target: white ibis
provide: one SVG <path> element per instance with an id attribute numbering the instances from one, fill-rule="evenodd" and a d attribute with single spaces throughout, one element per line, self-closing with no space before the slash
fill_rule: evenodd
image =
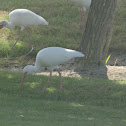
<path id="1" fill-rule="evenodd" d="M 38 71 L 40 68 L 41 67 L 45 67 L 50 70 L 50 75 L 48 81 L 45 86 L 43 90 L 41 91 L 45 92 L 47 87 L 48 87 L 48 83 L 49 83 L 52 77 L 52 73 L 55 68 L 56 70 L 57 68 L 60 79 L 60 89 L 63 90 L 62 81 L 61 73 L 60 72 L 58 68 L 58 65 L 62 64 L 68 61 L 73 58 L 80 57 L 85 57 L 83 56 L 85 55 L 80 52 L 74 50 L 58 47 L 47 47 L 49 48 L 45 48 L 39 51 L 36 57 L 36 61 L 34 66 L 30 65 L 25 66 L 23 70 L 23 75 L 21 83 L 21 89 L 23 86 L 24 80 L 27 74 L 33 73 Z"/>
<path id="2" fill-rule="evenodd" d="M 79 7 L 80 7 L 80 21 L 81 21 L 80 25 L 82 26 L 82 10 L 84 10 L 84 24 L 86 24 L 86 10 L 90 7 L 91 1 L 92 0 L 68 0 L 70 1 L 75 5 Z"/>
<path id="3" fill-rule="evenodd" d="M 18 41 L 19 41 L 23 30 L 26 29 L 29 34 L 29 43 L 31 41 L 30 38 L 31 35 L 30 34 L 31 34 L 29 29 L 27 28 L 34 25 L 48 25 L 48 22 L 42 17 L 29 10 L 25 9 L 15 9 L 17 10 L 13 10 L 9 15 L 10 24 L 8 21 L 4 20 L 0 22 L 0 29 L 4 27 L 11 29 L 15 27 L 16 26 L 21 26 L 21 31 L 17 40 L 13 46 L 12 45 L 12 49 Z"/>

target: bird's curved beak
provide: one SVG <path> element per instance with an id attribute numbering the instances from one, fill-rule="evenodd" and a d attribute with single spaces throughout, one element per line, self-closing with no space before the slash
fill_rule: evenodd
<path id="1" fill-rule="evenodd" d="M 4 26 L 0 25 L 0 29 L 4 28 L 2 27 Z"/>
<path id="2" fill-rule="evenodd" d="M 27 74 L 27 73 L 26 71 L 23 75 L 21 82 L 21 89 L 23 87 L 24 79 L 26 78 Z"/>

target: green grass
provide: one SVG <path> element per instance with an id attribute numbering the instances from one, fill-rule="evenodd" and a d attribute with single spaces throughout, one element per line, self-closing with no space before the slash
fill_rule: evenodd
<path id="1" fill-rule="evenodd" d="M 0 71 L 0 122 L 1 126 L 66 126 L 126 126 L 126 115 L 125 117 L 126 109 L 126 81 L 113 81 L 100 79 L 84 78 L 73 78 L 63 77 L 63 85 L 65 89 L 63 92 L 59 90 L 59 78 L 55 76 L 52 79 L 51 83 L 48 88 L 46 93 L 42 93 L 41 90 L 44 86 L 48 79 L 48 76 L 40 76 L 30 75 L 26 78 L 23 89 L 20 90 L 21 73 L 16 73 L 5 71 Z M 30 57 L 26 57 L 22 56 L 30 50 L 28 46 L 28 40 L 27 33 L 28 32 L 24 31 L 20 41 L 16 45 L 13 51 L 9 50 L 16 40 L 20 31 L 20 28 L 16 28 L 11 30 L 4 28 L 0 30 L 0 63 L 1 67 L 9 67 L 14 64 L 22 66 L 26 65 L 28 61 L 32 62 L 31 59 L 35 58 L 36 53 L 42 48 L 50 46 L 59 46 L 73 49 L 77 49 L 80 43 L 83 31 L 79 27 L 79 14 L 78 9 L 70 4 L 68 4 L 67 0 L 44 0 L 46 1 L 38 0 L 3 0 L 5 1 L 0 0 L 0 20 L 8 20 L 8 16 L 9 12 L 17 8 L 26 8 L 31 10 L 42 16 L 49 22 L 49 26 L 39 26 L 31 27 L 30 29 L 32 32 L 32 43 L 34 46 L 35 50 L 31 53 Z M 126 0 L 119 0 L 114 23 L 112 44 L 110 45 L 110 49 L 115 50 L 125 50 L 125 26 L 126 25 L 125 14 L 125 8 Z M 10 35 L 10 38 L 7 36 Z M 18 58 L 11 58 L 16 57 Z"/>
<path id="2" fill-rule="evenodd" d="M 78 9 L 66 0 L 49 0 L 45 1 L 39 0 L 23 0 L 25 1 L 19 0 L 6 0 L 4 1 L 0 0 L 0 20 L 8 20 L 9 22 L 8 14 L 13 10 L 19 8 L 26 8 L 31 10 L 45 18 L 49 23 L 49 25 L 47 26 L 36 26 L 30 27 L 30 29 L 32 33 L 32 44 L 34 47 L 34 51 L 29 55 L 34 59 L 36 55 L 39 50 L 46 47 L 53 46 L 57 46 L 74 49 L 77 50 L 81 41 L 82 37 L 83 30 L 80 29 L 80 17 Z M 20 61 L 22 62 L 17 63 L 19 66 L 26 65 L 27 62 L 29 62 L 29 57 L 28 59 L 24 57 L 19 57 L 29 52 L 30 48 L 29 47 L 29 45 L 28 35 L 25 29 L 24 31 L 20 41 L 17 43 L 13 51 L 11 50 L 10 49 L 14 43 L 17 39 L 20 31 L 20 27 L 16 27 L 16 28 L 11 30 L 4 28 L 0 30 L 0 63 L 1 67 L 3 67 L 8 66 L 11 61 L 12 64 L 12 60 L 10 61 L 12 57 L 14 62 Z M 114 18 L 113 36 L 112 41 L 110 46 L 110 50 L 119 51 L 124 51 L 126 50 L 126 46 L 125 42 L 126 38 L 125 34 L 126 30 L 126 20 L 125 16 L 126 8 L 125 9 L 126 1 L 124 0 L 118 0 L 118 5 L 116 11 L 115 20 Z M 16 58 L 14 60 L 14 57 L 18 57 Z"/>
<path id="3" fill-rule="evenodd" d="M 80 18 L 79 12 L 77 8 L 78 7 L 73 6 L 66 0 L 49 0 L 45 1 L 39 0 L 29 0 L 25 1 L 19 0 L 6 0 L 4 1 L 0 0 L 0 20 L 9 20 L 8 17 L 9 12 L 10 12 L 15 9 L 20 8 L 25 8 L 29 9 L 42 16 L 49 22 L 49 26 L 37 26 L 29 28 L 32 32 L 32 45 L 33 43 L 35 49 L 35 53 L 30 55 L 34 55 L 33 56 L 41 49 L 50 46 L 59 46 L 74 49 L 78 49 L 79 45 L 81 41 L 83 30 L 80 30 L 79 26 Z M 0 50 L 1 54 L 0 57 L 16 57 L 25 54 L 29 51 L 28 40 L 27 32 L 25 31 L 24 31 L 20 41 L 16 44 L 15 49 L 11 52 L 10 48 L 14 43 L 16 40 L 20 31 L 20 27 L 11 30 L 4 28 L 0 31 Z M 125 17 L 126 7 L 125 9 L 126 1 L 124 0 L 119 0 L 116 12 L 115 21 L 114 19 L 113 35 L 112 42 L 110 46 L 110 49 L 115 50 L 125 50 L 126 48 L 125 39 L 126 41 L 125 35 L 126 27 L 125 29 L 126 22 Z M 10 38 L 8 38 L 8 35 L 10 35 Z"/>
<path id="4" fill-rule="evenodd" d="M 116 9 L 116 13 L 114 21 L 113 34 L 113 36 L 112 41 L 110 46 L 110 50 L 119 51 L 126 51 L 126 34 L 125 36 L 126 30 L 126 7 L 125 9 L 126 5 L 126 0 L 118 0 L 118 4 Z"/>
<path id="5" fill-rule="evenodd" d="M 63 77 L 63 85 L 65 89 L 64 91 L 59 91 L 59 79 L 57 76 L 53 76 L 52 80 L 46 93 L 42 93 L 41 90 L 44 86 L 47 81 L 48 77 L 47 76 L 43 76 L 29 75 L 26 79 L 22 91 L 20 88 L 20 84 L 22 73 L 16 73 L 5 71 L 0 71 L 0 121 L 2 126 L 33 126 L 37 125 L 38 126 L 44 125 L 45 126 L 84 126 L 82 125 L 89 126 L 94 126 L 92 125 L 100 126 L 126 126 L 126 115 L 125 117 L 126 110 L 126 81 L 113 81 L 100 79 L 84 78 L 73 78 Z"/>
<path id="6" fill-rule="evenodd" d="M 56 0 L 52 1 L 53 0 L 45 1 L 38 0 L 28 1 L 22 2 L 22 0 L 11 0 L 13 1 L 5 0 L 7 1 L 2 1 L 0 7 L 2 15 L 1 17 L 0 15 L 0 20 L 9 20 L 8 17 L 8 13 L 3 11 L 7 11 L 9 12 L 17 8 L 26 8 L 31 10 L 45 18 L 49 23 L 49 25 L 48 26 L 44 26 L 32 27 L 30 28 L 32 32 L 32 43 L 34 46 L 36 52 L 45 47 L 52 46 L 60 46 L 75 49 L 77 49 L 81 40 L 82 31 L 79 28 L 79 14 L 76 8 L 75 7 L 70 5 L 66 0 L 62 0 L 60 1 Z M 0 39 L 0 43 L 1 47 L 0 50 L 2 53 L 1 57 L 12 57 L 19 56 L 25 54 L 28 50 L 27 51 L 28 45 L 28 37 L 26 31 L 23 32 L 23 35 L 21 39 L 18 44 L 17 43 L 13 52 L 9 50 L 12 45 L 13 45 L 17 38 L 20 30 L 20 28 L 18 28 L 11 30 L 7 29 L 3 28 L 5 29 L 0 30 L 1 37 Z M 10 37 L 12 38 L 8 38 L 8 35 L 12 36 Z M 21 54 L 17 53 L 15 52 L 21 52 Z M 71 7 L 72 11 L 70 9 Z"/>

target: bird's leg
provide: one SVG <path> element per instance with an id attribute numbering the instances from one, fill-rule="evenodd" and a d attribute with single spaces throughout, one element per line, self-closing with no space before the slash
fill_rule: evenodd
<path id="1" fill-rule="evenodd" d="M 29 34 L 29 47 L 31 47 L 31 31 L 27 28 L 25 28 Z M 32 52 L 34 48 L 33 47 L 32 45 L 32 49 L 25 55 L 27 56 Z"/>
<path id="2" fill-rule="evenodd" d="M 82 28 L 82 8 L 80 8 L 80 28 Z"/>
<path id="3" fill-rule="evenodd" d="M 86 25 L 86 11 L 84 11 L 84 25 Z"/>
<path id="4" fill-rule="evenodd" d="M 64 89 L 62 85 L 62 77 L 59 69 L 58 68 L 58 72 L 60 79 L 60 89 L 63 90 L 64 90 Z"/>
<path id="5" fill-rule="evenodd" d="M 42 91 L 42 92 L 46 92 L 46 88 L 47 88 L 49 83 L 52 78 L 52 72 L 50 70 L 50 75 L 48 81 L 45 86 L 43 90 Z"/>
<path id="6" fill-rule="evenodd" d="M 27 31 L 29 35 L 29 48 L 31 45 L 31 31 L 27 28 L 25 28 Z"/>
<path id="7" fill-rule="evenodd" d="M 34 49 L 33 46 L 32 49 L 24 56 L 28 56 Z"/>
<path id="8" fill-rule="evenodd" d="M 11 48 L 12 50 L 13 48 L 20 39 L 21 35 L 22 35 L 22 31 L 21 30 L 19 36 L 17 40 Z"/>

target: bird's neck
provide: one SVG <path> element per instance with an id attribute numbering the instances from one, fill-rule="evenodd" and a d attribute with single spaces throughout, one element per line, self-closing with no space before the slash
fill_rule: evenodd
<path id="1" fill-rule="evenodd" d="M 10 23 L 7 21 L 5 21 L 6 23 L 7 24 L 3 27 L 7 27 L 5 28 L 11 29 L 15 27 L 12 23 Z"/>
<path id="2" fill-rule="evenodd" d="M 34 67 L 33 65 L 32 72 L 32 73 L 36 73 L 39 69 L 41 67 L 39 67 L 35 65 Z"/>

